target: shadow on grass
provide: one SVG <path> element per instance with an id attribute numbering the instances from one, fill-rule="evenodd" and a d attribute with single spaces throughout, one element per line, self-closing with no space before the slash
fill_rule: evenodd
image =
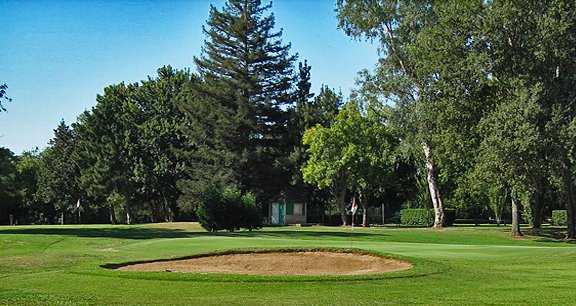
<path id="1" fill-rule="evenodd" d="M 537 237 L 536 241 L 542 242 L 563 243 L 570 243 L 574 244 L 576 241 L 572 240 L 565 240 L 566 234 L 566 229 L 557 227 L 546 227 L 536 230 L 531 230 L 527 231 L 528 234 Z"/>
<path id="2" fill-rule="evenodd" d="M 290 239 L 302 239 L 349 238 L 367 240 L 377 240 L 382 238 L 386 234 L 378 233 L 344 232 L 338 231 L 308 231 L 286 230 L 270 230 L 227 232 L 195 232 L 178 229 L 154 228 L 135 227 L 99 228 L 70 228 L 66 227 L 62 228 L 52 227 L 40 228 L 20 228 L 8 229 L 0 231 L 0 236 L 20 234 L 29 235 L 48 235 L 71 236 L 91 238 L 145 239 L 176 238 L 211 237 L 219 236 L 222 237 L 248 237 Z"/>

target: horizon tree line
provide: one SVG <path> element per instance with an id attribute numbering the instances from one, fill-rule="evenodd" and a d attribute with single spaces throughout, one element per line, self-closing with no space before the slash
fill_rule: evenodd
<path id="1" fill-rule="evenodd" d="M 6 150 L 2 154 L 15 182 L 11 196 L 11 211 L 25 222 L 37 223 L 63 221 L 78 198 L 82 201 L 86 220 L 133 223 L 192 219 L 204 193 L 215 186 L 232 186 L 244 193 L 253 193 L 260 209 L 289 187 L 306 195 L 308 202 L 324 211 L 333 206 L 346 226 L 349 200 L 356 197 L 364 213 L 363 224 L 367 224 L 368 207 L 385 203 L 392 212 L 404 207 L 433 207 L 435 228 L 443 227 L 446 208 L 456 209 L 462 219 L 493 217 L 498 223 L 511 218 L 513 235 L 519 236 L 522 219 L 538 230 L 553 209 L 567 208 L 567 238 L 576 239 L 576 196 L 574 188 L 574 156 L 576 104 L 576 4 L 566 0 L 528 1 L 519 4 L 502 1 L 435 2 L 338 0 L 335 6 L 340 29 L 352 38 L 376 41 L 381 55 L 374 70 L 359 72 L 356 88 L 348 98 L 323 85 L 317 96 L 311 92 L 311 68 L 306 60 L 297 63 L 298 57 L 282 39 L 282 31 L 276 31 L 271 5 L 257 0 L 229 0 L 221 9 L 212 6 L 204 32 L 206 41 L 200 57 L 194 57 L 195 72 L 163 66 L 156 75 L 138 83 L 110 85 L 96 100 L 96 106 L 80 115 L 70 127 L 61 122 L 47 149 L 15 156 Z"/>

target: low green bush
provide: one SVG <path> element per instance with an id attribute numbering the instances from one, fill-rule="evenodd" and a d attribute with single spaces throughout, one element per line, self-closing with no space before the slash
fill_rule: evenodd
<path id="1" fill-rule="evenodd" d="M 196 211 L 201 226 L 207 230 L 213 232 L 221 230 L 235 231 L 244 228 L 250 230 L 256 229 L 262 227 L 262 219 L 258 208 L 256 205 L 255 197 L 249 193 L 243 194 L 235 187 L 212 186 L 203 192 L 201 202 Z"/>
<path id="2" fill-rule="evenodd" d="M 400 221 L 402 225 L 419 226 L 431 226 L 434 220 L 434 216 L 429 209 L 413 208 L 408 208 L 406 209 L 402 209 L 400 213 Z"/>
<path id="3" fill-rule="evenodd" d="M 402 225 L 419 226 L 430 226 L 434 224 L 434 211 L 431 209 L 411 208 L 407 208 L 400 211 L 400 222 Z M 444 226 L 452 226 L 456 218 L 456 211 L 453 209 L 444 209 Z"/>
<path id="4" fill-rule="evenodd" d="M 552 225 L 561 226 L 566 226 L 567 222 L 567 211 L 565 210 L 553 210 L 552 213 L 552 219 L 551 221 Z"/>

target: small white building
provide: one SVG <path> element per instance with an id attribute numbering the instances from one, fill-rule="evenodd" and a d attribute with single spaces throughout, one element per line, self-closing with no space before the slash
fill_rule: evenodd
<path id="1" fill-rule="evenodd" d="M 268 205 L 268 223 L 271 225 L 279 225 L 302 224 L 307 223 L 307 203 L 303 200 L 301 196 L 290 196 L 290 193 L 282 192 L 279 197 Z"/>

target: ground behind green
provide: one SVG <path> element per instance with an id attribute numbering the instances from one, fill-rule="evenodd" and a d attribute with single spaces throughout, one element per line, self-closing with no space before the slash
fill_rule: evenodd
<path id="1" fill-rule="evenodd" d="M 345 305 L 401 304 L 454 305 L 479 304 L 506 305 L 517 304 L 540 305 L 576 305 L 576 245 L 545 237 L 530 237 L 520 240 L 510 239 L 506 228 L 484 227 L 458 227 L 437 231 L 425 229 L 389 228 L 279 227 L 250 232 L 208 234 L 192 223 L 175 223 L 128 226 L 24 226 L 0 228 L 0 304 L 77 305 L 111 305 L 118 304 L 149 305 L 169 304 L 234 305 Z M 416 268 L 410 271 L 389 274 L 383 277 L 333 278 L 307 277 L 263 277 L 123 272 L 104 269 L 99 265 L 151 259 L 172 258 L 213 251 L 240 248 L 273 248 L 277 247 L 335 247 L 364 249 L 409 259 L 415 263 Z"/>

